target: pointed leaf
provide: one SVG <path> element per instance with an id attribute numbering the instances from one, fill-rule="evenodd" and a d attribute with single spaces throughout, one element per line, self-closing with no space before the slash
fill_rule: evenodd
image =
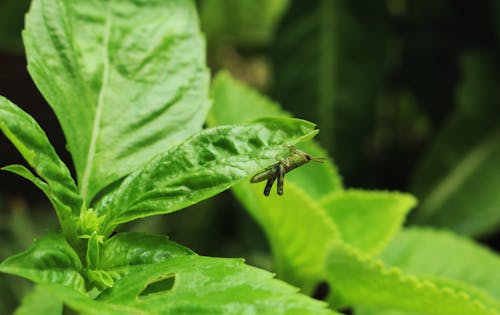
<path id="1" fill-rule="evenodd" d="M 215 126 L 229 124 L 235 124 L 260 118 L 273 116 L 288 117 L 292 116 L 280 108 L 279 104 L 275 103 L 269 99 L 234 79 L 226 72 L 219 72 L 215 78 L 211 88 L 211 94 L 213 101 L 213 105 L 207 119 L 209 126 Z M 318 200 L 322 198 L 333 191 L 342 189 L 342 182 L 335 166 L 329 158 L 324 163 L 312 165 L 294 170 L 293 172 L 287 175 L 287 182 L 291 181 L 295 183 L 307 192 L 313 199 Z M 298 148 L 314 156 L 327 158 L 327 152 L 322 149 L 313 141 L 308 141 L 297 145 Z"/>
<path id="2" fill-rule="evenodd" d="M 441 278 L 426 279 L 404 274 L 399 268 L 387 268 L 380 260 L 373 260 L 347 245 L 338 243 L 332 248 L 327 261 L 327 273 L 330 283 L 334 286 L 337 303 L 341 301 L 346 304 L 364 306 L 374 306 L 387 309 L 396 309 L 413 313 L 435 315 L 447 315 L 468 314 L 497 315 L 498 303 L 491 298 L 472 287 Z"/>
<path id="3" fill-rule="evenodd" d="M 134 1 L 130 0 L 117 2 L 100 1 L 34 0 L 26 19 L 26 28 L 24 35 L 29 71 L 36 84 L 55 112 L 61 124 L 75 165 L 80 190 L 88 205 L 101 189 L 139 168 L 154 156 L 181 141 L 201 128 L 208 109 L 208 75 L 204 58 L 204 43 L 198 24 L 195 7 L 192 1 Z"/>
<path id="4" fill-rule="evenodd" d="M 117 224 L 142 217 L 173 212 L 212 196 L 229 188 L 238 182 L 275 163 L 280 155 L 287 151 L 286 145 L 294 144 L 304 138 L 316 134 L 314 124 L 301 120 L 274 118 L 238 126 L 233 125 L 207 129 L 152 160 L 142 169 L 129 176 L 108 202 L 103 202 L 103 208 L 99 209 L 100 213 L 106 214 L 107 221 L 104 225 L 107 234 Z"/>
<path id="5" fill-rule="evenodd" d="M 5 98 L 0 96 L 0 128 L 7 137 L 16 147 L 30 165 L 47 184 L 50 190 L 50 200 L 52 201 L 58 215 L 63 232 L 68 235 L 73 228 L 74 222 L 70 217 L 77 216 L 82 206 L 82 201 L 77 191 L 76 186 L 66 165 L 62 162 L 47 138 L 44 132 L 32 117 Z M 26 172 L 17 168 L 16 170 L 27 176 L 31 178 Z M 42 185 L 37 180 L 38 185 Z"/>
<path id="6" fill-rule="evenodd" d="M 3 272 L 20 276 L 41 284 L 52 283 L 58 283 L 82 291 L 85 289 L 85 282 L 80 273 L 83 268 L 78 256 L 61 235 L 57 234 L 51 234 L 39 238 L 31 248 L 26 251 L 8 258 L 0 264 L 0 272 Z"/>
<path id="7" fill-rule="evenodd" d="M 100 260 L 100 248 L 99 244 L 98 235 L 96 231 L 94 231 L 89 238 L 87 243 L 86 262 L 86 267 L 90 269 L 96 269 L 99 264 Z"/>
<path id="8" fill-rule="evenodd" d="M 377 254 L 381 251 L 400 229 L 404 221 L 405 216 L 416 203 L 415 199 L 412 195 L 390 192 L 351 190 L 337 192 L 332 194 L 322 202 L 322 205 L 330 217 L 336 224 L 342 237 L 342 240 L 358 249 L 366 255 L 373 256 Z"/>

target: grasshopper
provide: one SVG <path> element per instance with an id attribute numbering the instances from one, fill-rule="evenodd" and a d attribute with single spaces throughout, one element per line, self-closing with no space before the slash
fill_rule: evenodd
<path id="1" fill-rule="evenodd" d="M 300 150 L 296 149 L 293 145 L 289 145 L 288 147 L 291 152 L 289 156 L 280 159 L 279 162 L 269 167 L 253 176 L 250 180 L 251 183 L 255 183 L 267 180 L 266 185 L 264 189 L 264 195 L 269 196 L 272 186 L 277 178 L 277 194 L 282 196 L 283 192 L 284 178 L 285 174 L 302 165 L 307 163 L 312 160 L 318 162 L 323 162 L 325 158 L 316 158 Z"/>

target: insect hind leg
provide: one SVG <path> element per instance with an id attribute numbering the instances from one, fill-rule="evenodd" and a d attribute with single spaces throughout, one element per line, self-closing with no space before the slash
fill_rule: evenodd
<path id="1" fill-rule="evenodd" d="M 269 196 L 271 189 L 276 179 L 276 176 L 272 176 L 274 177 L 268 179 L 266 183 L 266 185 L 264 189 L 264 194 L 265 196 Z"/>
<path id="2" fill-rule="evenodd" d="M 277 169 L 277 194 L 279 195 L 283 195 L 284 178 L 285 174 L 285 166 L 283 163 L 279 163 Z"/>

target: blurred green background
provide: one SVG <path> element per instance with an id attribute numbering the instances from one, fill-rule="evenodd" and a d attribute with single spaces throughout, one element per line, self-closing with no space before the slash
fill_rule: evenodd
<path id="1" fill-rule="evenodd" d="M 419 198 L 419 207 L 409 216 L 407 224 L 431 225 L 448 229 L 475 238 L 498 251 L 500 246 L 500 2 L 494 0 L 473 2 L 463 0 L 421 1 L 396 0 L 376 1 L 323 0 L 311 1 L 269 0 L 203 0 L 198 2 L 201 25 L 207 39 L 207 57 L 212 73 L 225 68 L 235 77 L 274 99 L 297 117 L 314 121 L 321 130 L 319 140 L 334 159 L 347 187 L 387 189 L 411 192 Z M 217 256 L 245 257 L 249 263 L 273 269 L 265 238 L 231 194 L 227 192 L 186 210 L 129 224 L 124 229 L 164 233 L 201 254 Z M 0 93 L 29 112 L 42 126 L 65 162 L 71 164 L 62 133 L 54 115 L 37 90 L 27 73 L 21 38 L 24 15 L 30 5 L 27 0 L 1 0 L 0 8 Z M 0 259 L 27 248 L 38 234 L 57 228 L 56 218 L 43 194 L 22 178 L 0 172 Z M 29 285 L 22 279 L 0 275 L 0 314 L 8 313 Z M 0 165 L 23 163 L 21 157 L 4 137 L 0 137 Z"/>

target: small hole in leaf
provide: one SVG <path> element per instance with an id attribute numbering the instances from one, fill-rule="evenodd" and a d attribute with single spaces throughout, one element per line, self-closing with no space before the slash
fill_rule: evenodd
<path id="1" fill-rule="evenodd" d="M 175 274 L 169 274 L 163 276 L 148 283 L 144 289 L 140 292 L 139 297 L 145 297 L 149 295 L 161 292 L 163 292 L 171 290 L 175 282 Z"/>
<path id="2" fill-rule="evenodd" d="M 329 286 L 327 282 L 325 281 L 320 281 L 316 286 L 313 294 L 312 297 L 319 300 L 324 300 L 328 297 L 329 293 Z"/>

